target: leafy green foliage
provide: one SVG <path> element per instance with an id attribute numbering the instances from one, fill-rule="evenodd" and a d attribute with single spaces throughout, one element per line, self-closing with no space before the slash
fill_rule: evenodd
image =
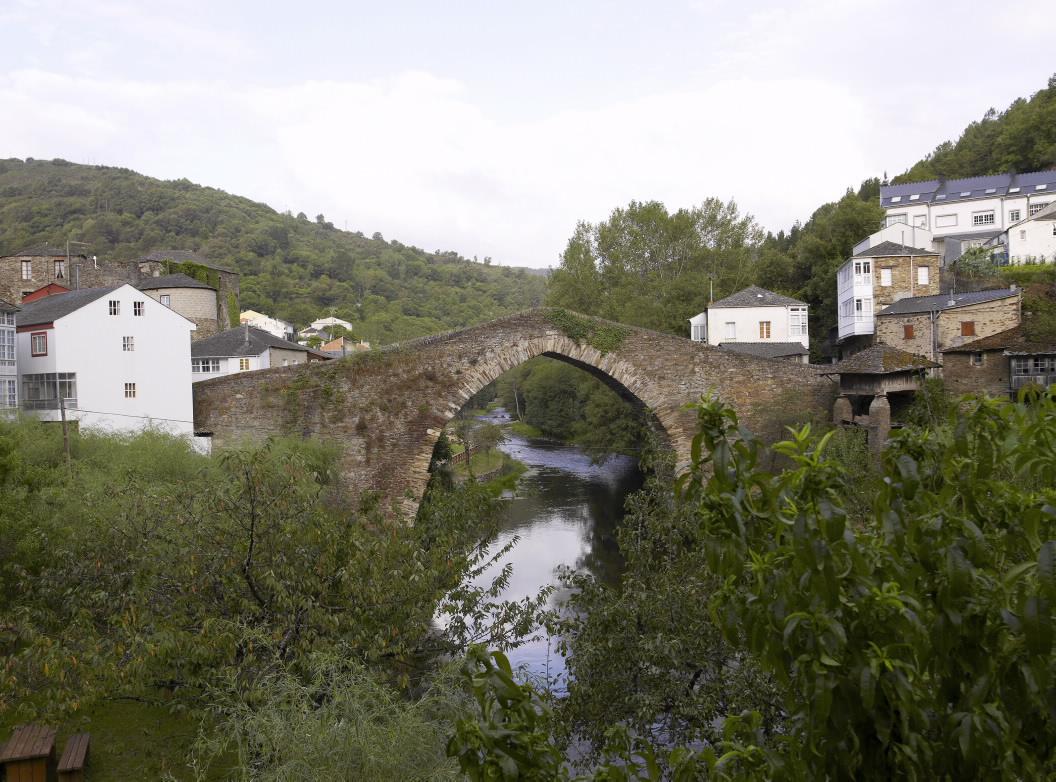
<path id="1" fill-rule="evenodd" d="M 354 324 L 356 335 L 379 345 L 474 324 L 542 304 L 546 277 L 528 270 L 476 263 L 451 252 L 428 252 L 393 241 L 335 229 L 326 221 L 313 222 L 276 212 L 265 205 L 182 180 L 161 181 L 117 168 L 10 159 L 0 161 L 0 254 L 16 252 L 29 245 L 47 241 L 54 244 L 68 239 L 88 243 L 90 253 L 121 261 L 163 247 L 198 250 L 215 263 L 241 272 L 241 305 L 302 325 L 324 315 L 334 314 Z"/>
<path id="2" fill-rule="evenodd" d="M 549 308 L 546 312 L 547 320 L 568 337 L 578 344 L 586 343 L 597 350 L 603 355 L 619 349 L 629 332 L 625 329 L 613 324 L 604 323 L 577 315 L 564 309 Z"/>

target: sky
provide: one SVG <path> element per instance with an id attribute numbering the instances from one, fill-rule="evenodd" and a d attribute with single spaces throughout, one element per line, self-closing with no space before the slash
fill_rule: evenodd
<path id="1" fill-rule="evenodd" d="M 1040 2 L 916 2 L 857 0 L 753 0 L 462 2 L 302 2 L 0 0 L 0 158 L 52 158 L 125 167 L 162 179 L 185 178 L 311 217 L 321 213 L 338 227 L 509 265 L 555 267 L 578 221 L 598 222 L 631 200 L 660 200 L 672 210 L 711 198 L 732 199 L 769 231 L 785 229 L 867 177 L 899 173 L 974 119 L 1043 88 L 1055 69 L 1056 14 Z"/>

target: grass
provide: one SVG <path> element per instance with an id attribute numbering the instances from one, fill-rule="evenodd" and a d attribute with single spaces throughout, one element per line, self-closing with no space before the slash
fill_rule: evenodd
<path id="1" fill-rule="evenodd" d="M 87 732 L 91 734 L 86 776 L 92 782 L 123 782 L 134 779 L 159 780 L 169 775 L 176 780 L 192 780 L 194 776 L 187 763 L 199 729 L 199 716 L 192 712 L 174 712 L 162 705 L 129 700 L 116 700 L 99 703 L 67 722 L 57 725 L 56 755 L 60 756 L 67 739 L 74 733 Z M 0 722 L 0 742 L 5 741 L 15 725 L 23 720 L 8 718 Z M 219 780 L 227 777 L 217 769 L 209 778 Z"/>
<path id="2" fill-rule="evenodd" d="M 509 426 L 510 431 L 515 435 L 528 438 L 539 438 L 544 436 L 542 431 L 536 427 L 521 421 L 513 421 Z"/>

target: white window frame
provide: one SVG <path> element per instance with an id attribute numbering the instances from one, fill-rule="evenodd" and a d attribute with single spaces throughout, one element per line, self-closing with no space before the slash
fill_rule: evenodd
<path id="1" fill-rule="evenodd" d="M 135 382 L 124 382 L 124 398 L 129 399 L 133 399 L 137 398 L 137 390 Z"/>
<path id="2" fill-rule="evenodd" d="M 974 212 L 972 215 L 972 223 L 973 227 L 988 226 L 996 225 L 996 218 L 994 210 L 987 210 L 985 211 Z"/>
<path id="3" fill-rule="evenodd" d="M 892 268 L 881 268 L 879 271 L 879 283 L 881 287 L 892 287 Z"/>
<path id="4" fill-rule="evenodd" d="M 250 358 L 239 358 L 239 371 L 248 371 L 251 369 L 250 362 Z"/>
<path id="5" fill-rule="evenodd" d="M 918 215 L 913 218 L 913 223 L 914 227 L 922 228 L 927 229 L 927 215 Z"/>
<path id="6" fill-rule="evenodd" d="M 220 358 L 201 358 L 199 359 L 192 359 L 192 373 L 198 374 L 207 373 L 220 373 Z"/>
<path id="7" fill-rule="evenodd" d="M 955 214 L 937 215 L 935 219 L 935 224 L 936 228 L 943 228 L 956 227 L 958 224 L 958 215 L 954 213 Z"/>
<path id="8" fill-rule="evenodd" d="M 122 348 L 123 352 L 134 352 L 135 349 L 134 336 L 122 336 Z"/>
<path id="9" fill-rule="evenodd" d="M 908 217 L 907 213 L 901 213 L 897 214 L 888 214 L 886 222 L 887 226 L 898 224 L 908 224 Z"/>
<path id="10" fill-rule="evenodd" d="M 808 332 L 808 312 L 806 307 L 791 307 L 789 311 L 790 315 L 790 335 L 794 337 L 797 336 L 806 336 Z"/>
<path id="11" fill-rule="evenodd" d="M 32 357 L 48 356 L 48 336 L 46 331 L 30 333 L 30 352 Z"/>
<path id="12" fill-rule="evenodd" d="M 1046 202 L 1044 203 L 1040 203 L 1030 204 L 1028 208 L 1028 217 L 1033 217 L 1047 207 L 1050 203 Z"/>
<path id="13" fill-rule="evenodd" d="M 171 294 L 159 294 L 159 301 L 163 306 L 171 308 Z"/>
<path id="14" fill-rule="evenodd" d="M 56 279 L 65 279 L 66 265 L 66 261 L 63 259 L 55 259 L 53 269 L 54 272 L 53 277 Z"/>
<path id="15" fill-rule="evenodd" d="M 133 301 L 133 316 L 141 317 L 144 316 L 145 308 L 145 302 L 141 301 Z"/>
<path id="16" fill-rule="evenodd" d="M 768 320 L 764 321 L 759 321 L 759 337 L 761 340 L 766 339 L 771 339 L 772 329 L 772 322 Z"/>
<path id="17" fill-rule="evenodd" d="M 1021 209 L 1014 209 L 1009 211 L 1009 214 L 1008 218 L 1010 223 L 1018 222 L 1021 218 Z"/>
<path id="18" fill-rule="evenodd" d="M 736 341 L 737 338 L 736 333 L 736 322 L 724 322 L 724 341 Z"/>
<path id="19" fill-rule="evenodd" d="M 20 265 L 21 280 L 33 280 L 32 267 L 32 260 L 21 260 Z"/>
<path id="20" fill-rule="evenodd" d="M 930 284 L 930 267 L 926 266 L 919 266 L 916 268 L 917 276 L 917 285 L 926 285 Z"/>
<path id="21" fill-rule="evenodd" d="M 120 300 L 108 300 L 108 312 L 110 316 L 120 316 Z"/>

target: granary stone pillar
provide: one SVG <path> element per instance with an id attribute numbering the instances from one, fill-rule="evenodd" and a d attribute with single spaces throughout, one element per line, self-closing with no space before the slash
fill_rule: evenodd
<path id="1" fill-rule="evenodd" d="M 833 424 L 838 426 L 844 423 L 853 421 L 853 411 L 851 403 L 847 395 L 841 395 L 836 398 L 833 408 Z"/>
<path id="2" fill-rule="evenodd" d="M 880 454 L 889 436 L 891 425 L 891 410 L 886 394 L 881 393 L 876 395 L 870 404 L 869 411 L 869 443 L 870 449 L 877 458 Z"/>

